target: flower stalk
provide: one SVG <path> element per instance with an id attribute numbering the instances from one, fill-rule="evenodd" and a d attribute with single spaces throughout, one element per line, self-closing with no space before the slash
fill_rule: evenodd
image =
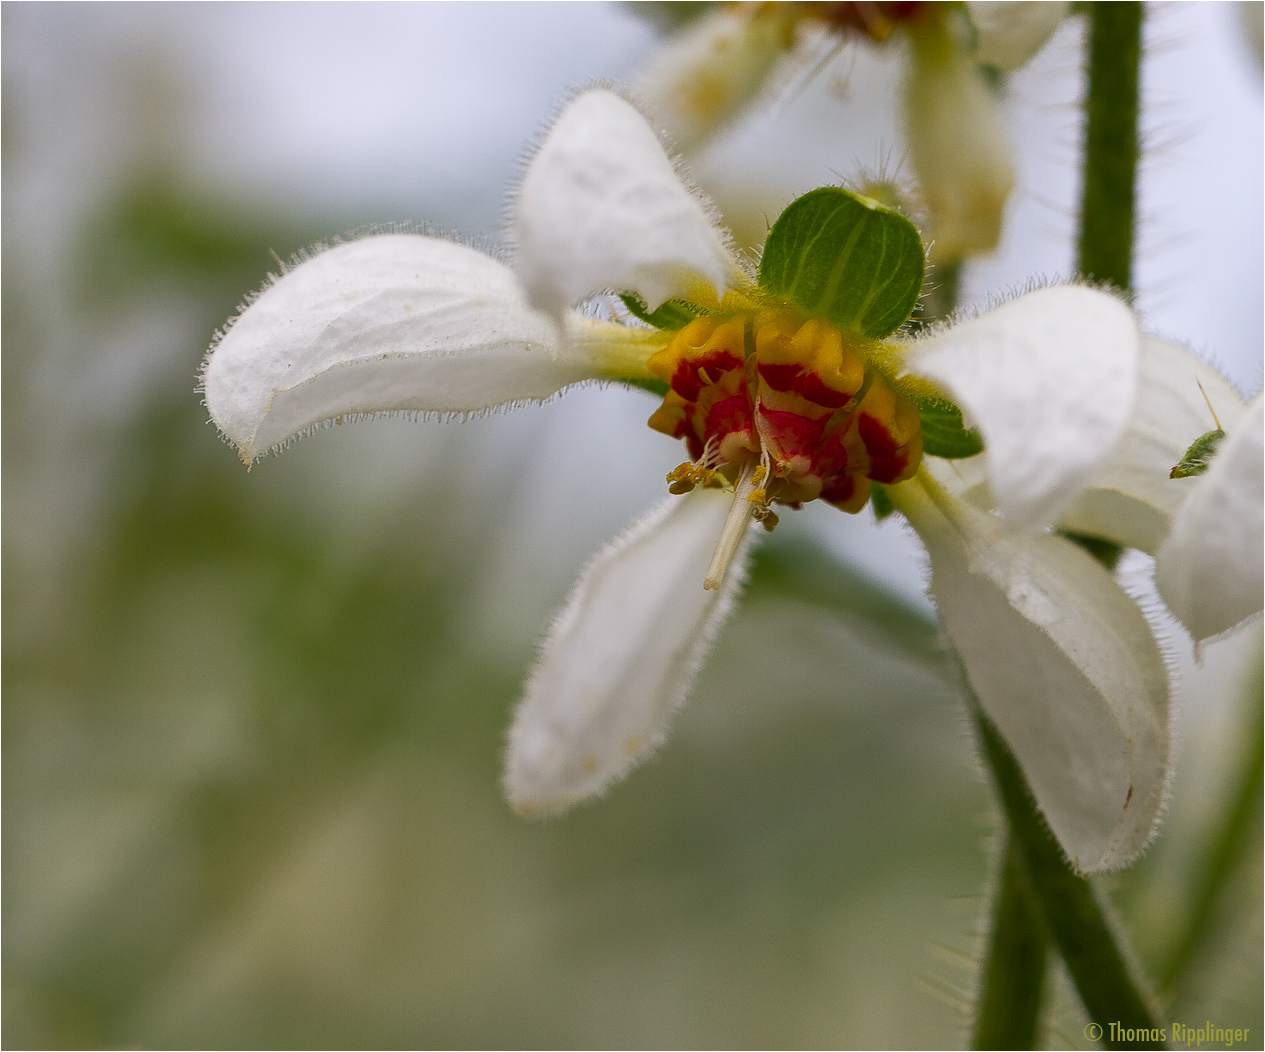
<path id="1" fill-rule="evenodd" d="M 1101 1027 L 1101 1040 L 1107 1047 L 1164 1048 L 1159 1017 L 1135 979 L 1133 969 L 1117 941 L 1091 882 L 1072 872 L 1034 807 L 1031 793 L 1017 763 L 992 723 L 984 716 L 963 675 L 961 679 L 983 756 L 989 769 L 1007 821 L 1018 868 L 1030 888 L 1038 909 L 998 911 L 998 918 L 1022 923 L 999 924 L 994 933 L 987 974 L 1000 965 L 992 956 L 1032 938 L 1022 930 L 1041 930 L 1034 922 L 1038 914 L 1063 959 L 1091 1021 Z M 993 1015 L 981 1019 L 978 1034 L 986 1024 L 992 1032 L 1016 1033 L 1031 1009 L 1026 1002 L 1011 1001 L 1007 1019 L 1004 1005 Z M 1132 1031 L 1136 1037 L 1126 1045 L 1114 1039 L 1116 1031 Z M 1138 1032 L 1155 1033 L 1156 1040 L 1136 1040 Z M 1004 894 L 1008 887 L 1004 880 L 1000 886 Z"/>
<path id="2" fill-rule="evenodd" d="M 1135 187 L 1139 145 L 1138 126 L 1141 35 L 1143 4 L 1133 1 L 1116 3 L 1094 2 L 1087 5 L 1090 25 L 1088 84 L 1085 105 L 1085 147 L 1077 271 L 1090 280 L 1110 283 L 1122 291 L 1131 291 L 1135 217 Z"/>
<path id="3" fill-rule="evenodd" d="M 1048 938 L 1036 902 L 1028 883 L 1020 850 L 1012 838 L 1002 855 L 995 900 L 990 951 L 980 988 L 979 1007 L 972 1043 L 974 1049 L 1031 1049 L 1037 1047 L 1039 1012 L 1046 968 Z"/>

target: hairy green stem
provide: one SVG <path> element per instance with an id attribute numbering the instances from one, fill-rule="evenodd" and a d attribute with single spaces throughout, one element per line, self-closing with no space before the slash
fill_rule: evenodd
<path id="1" fill-rule="evenodd" d="M 1137 984 L 1093 886 L 1069 868 L 1035 808 L 1031 793 L 1018 765 L 997 730 L 984 715 L 970 690 L 963 672 L 962 681 L 986 761 L 1006 815 L 1016 854 L 1052 943 L 1058 948 L 1091 1021 L 1102 1029 L 1092 1036 L 1108 1047 L 1164 1048 L 1159 1017 Z M 1124 1040 L 1124 1033 L 1132 1033 L 1131 1040 Z M 1140 1032 L 1149 1036 L 1138 1040 Z"/>
<path id="2" fill-rule="evenodd" d="M 1139 84 L 1143 3 L 1129 2 L 1092 2 L 1084 5 L 1089 19 L 1088 82 L 1084 105 L 1085 119 L 1082 192 L 1076 269 L 1084 278 L 1111 284 L 1123 292 L 1131 293 L 1136 206 L 1136 175 L 1139 152 Z M 1110 541 L 1073 536 L 1069 537 L 1111 570 L 1118 560 L 1122 549 Z"/>
<path id="3" fill-rule="evenodd" d="M 1012 838 L 1002 855 L 987 962 L 984 970 L 972 1048 L 977 1049 L 1031 1049 L 1036 1047 L 1040 1002 L 1046 967 L 1047 939 L 1044 924 L 1028 883 L 1019 849 Z"/>
<path id="4" fill-rule="evenodd" d="M 1095 281 L 1110 283 L 1122 291 L 1131 290 L 1135 219 L 1135 190 L 1138 153 L 1139 78 L 1143 3 L 1131 2 L 1094 2 L 1086 5 L 1090 22 L 1088 85 L 1085 106 L 1084 166 L 1077 268 L 1080 274 Z"/>

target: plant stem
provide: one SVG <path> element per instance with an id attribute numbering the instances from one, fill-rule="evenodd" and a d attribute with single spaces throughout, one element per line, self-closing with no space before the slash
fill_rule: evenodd
<path id="1" fill-rule="evenodd" d="M 972 1047 L 976 1049 L 1031 1049 L 1036 1047 L 1038 1017 L 1047 956 L 1047 939 L 1043 922 L 1029 887 L 1017 844 L 1011 838 L 1002 856 L 987 963 L 985 968 Z"/>
<path id="2" fill-rule="evenodd" d="M 1098 2 L 1085 3 L 1090 25 L 1088 84 L 1084 106 L 1086 124 L 1083 157 L 1083 180 L 1076 271 L 1091 281 L 1108 283 L 1131 295 L 1136 206 L 1135 201 L 1136 170 L 1139 153 L 1139 86 L 1141 35 L 1144 6 L 1139 2 Z M 1070 537 L 1111 570 L 1121 554 L 1121 548 L 1110 541 Z"/>
<path id="3" fill-rule="evenodd" d="M 1108 1047 L 1164 1048 L 1158 1017 L 1136 983 L 1092 885 L 1069 868 L 1035 808 L 1030 791 L 1018 765 L 996 729 L 983 714 L 963 675 L 962 682 L 986 760 L 1003 806 L 1016 854 L 1052 942 L 1057 946 L 1091 1020 L 1102 1029 L 1096 1036 Z M 1155 1037 L 1138 1040 L 1139 1031 Z M 1133 1032 L 1131 1040 L 1123 1040 L 1125 1032 Z"/>
<path id="4" fill-rule="evenodd" d="M 1139 143 L 1138 128 L 1140 51 L 1143 4 L 1132 2 L 1095 2 L 1087 4 L 1090 22 L 1090 37 L 1083 180 L 1077 270 L 1087 279 L 1110 283 L 1125 293 L 1131 289 L 1135 217 L 1135 188 Z"/>

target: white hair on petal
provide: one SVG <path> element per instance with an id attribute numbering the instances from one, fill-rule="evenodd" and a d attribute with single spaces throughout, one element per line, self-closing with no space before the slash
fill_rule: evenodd
<path id="1" fill-rule="evenodd" d="M 269 250 L 280 267 L 280 273 L 268 272 L 261 287 L 246 293 L 234 314 L 214 332 L 208 350 L 204 353 L 196 375 L 197 383 L 194 392 L 205 393 L 206 373 L 212 355 L 235 324 L 261 296 L 302 265 L 337 247 L 376 236 L 401 234 L 421 236 L 461 245 L 479 252 L 505 264 L 504 252 L 486 235 L 466 236 L 453 229 L 443 231 L 432 223 L 406 220 L 364 224 L 346 232 L 301 248 L 292 253 L 288 260 L 282 260 L 273 250 Z"/>
<path id="2" fill-rule="evenodd" d="M 665 718 L 653 737 L 640 749 L 609 774 L 599 788 L 581 798 L 564 800 L 537 807 L 518 809 L 525 817 L 546 818 L 561 814 L 580 802 L 603 798 L 611 787 L 653 756 L 665 742 L 670 724 L 689 695 L 709 651 L 738 598 L 749 573 L 753 543 L 761 532 L 753 521 L 749 526 L 738 553 L 730 565 L 715 603 L 698 632 L 685 662 L 675 691 L 666 707 Z M 585 587 L 590 571 L 605 560 L 651 533 L 673 512 L 682 498 L 674 497 L 661 502 L 602 547 L 585 562 L 570 593 L 538 639 L 534 664 L 520 695 L 520 699 L 530 696 L 544 669 L 544 659 L 549 642 L 564 631 L 574 616 L 573 605 Z M 505 734 L 502 788 L 508 798 L 512 795 L 505 781 L 509 771 L 508 757 L 518 720 L 511 719 Z"/>
<path id="3" fill-rule="evenodd" d="M 1149 832 L 1133 858 L 1108 867 L 1108 871 L 1122 869 L 1131 864 L 1154 843 L 1164 815 L 1171 802 L 1174 766 L 1173 759 L 1178 746 L 1178 725 L 1175 714 L 1183 705 L 1177 640 L 1181 629 L 1160 598 L 1153 581 L 1155 558 L 1130 548 L 1123 553 L 1114 576 L 1118 585 L 1136 604 L 1150 628 L 1167 674 L 1169 691 L 1167 719 L 1168 749 L 1164 761 L 1165 774 L 1157 790 L 1159 798 Z"/>

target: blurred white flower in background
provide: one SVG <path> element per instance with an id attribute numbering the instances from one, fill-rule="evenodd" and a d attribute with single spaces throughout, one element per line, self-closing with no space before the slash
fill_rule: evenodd
<path id="1" fill-rule="evenodd" d="M 932 262 L 951 262 L 996 248 L 1000 236 L 1003 211 L 1015 181 L 1012 153 L 998 89 L 980 67 L 1003 73 L 1020 68 L 1044 45 L 1069 10 L 1065 3 L 969 3 L 958 9 L 939 4 L 883 3 L 787 4 L 722 5 L 704 14 L 675 34 L 636 79 L 633 88 L 650 114 L 661 122 L 678 148 L 690 154 L 702 148 L 722 129 L 798 65 L 809 75 L 822 68 L 816 53 L 858 39 L 905 49 L 904 111 L 910 163 L 929 215 Z"/>

